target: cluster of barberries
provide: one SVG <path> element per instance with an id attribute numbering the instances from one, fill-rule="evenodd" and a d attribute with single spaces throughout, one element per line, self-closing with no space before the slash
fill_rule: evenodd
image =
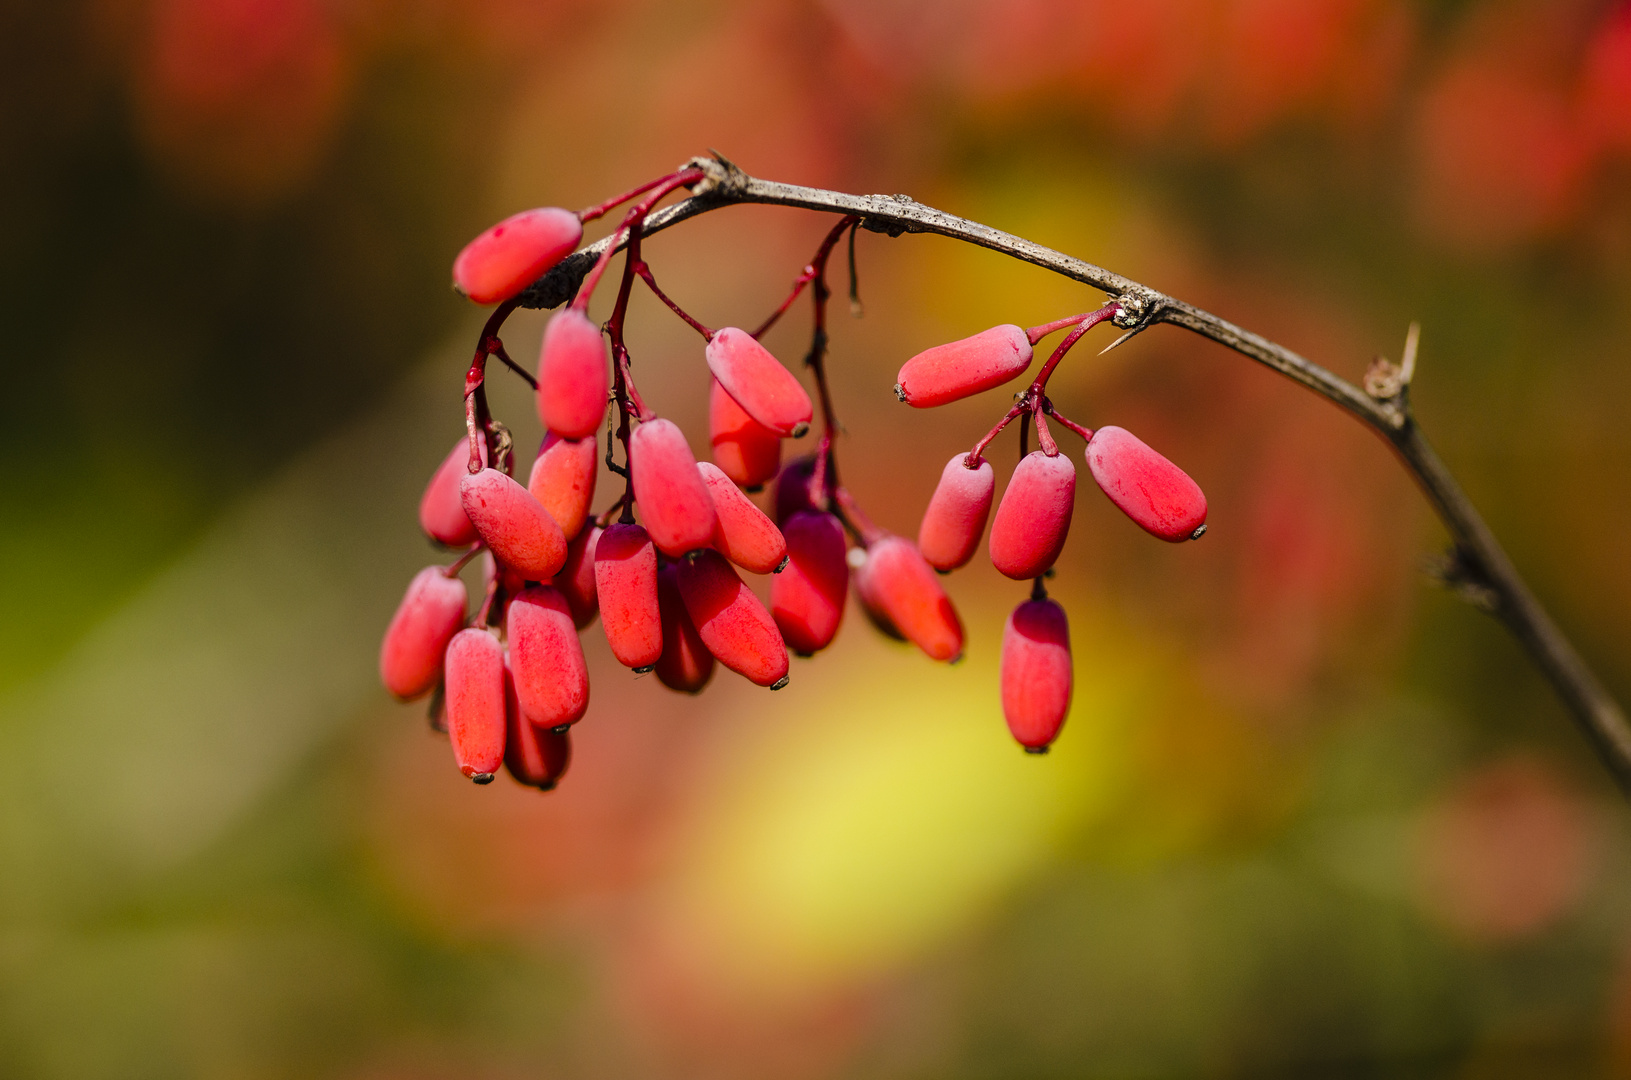
<path id="1" fill-rule="evenodd" d="M 1087 429 L 1061 416 L 1045 393 L 1049 376 L 1082 334 L 1123 311 L 1123 301 L 1030 329 L 1007 325 L 927 350 L 903 365 L 894 391 L 913 407 L 936 406 L 1005 384 L 1029 368 L 1037 341 L 1061 329 L 1070 331 L 1014 406 L 972 450 L 949 460 L 914 541 L 878 528 L 839 481 L 832 402 L 825 373 L 828 257 L 848 232 L 853 300 L 856 216 L 834 225 L 782 304 L 756 330 L 708 329 L 664 295 L 640 253 L 644 221 L 665 195 L 703 182 L 703 170 L 690 166 L 578 214 L 556 208 L 529 210 L 493 226 L 466 246 L 454 263 L 454 284 L 471 301 L 498 305 L 482 331 L 464 386 L 466 433 L 432 477 L 420 504 L 420 524 L 435 543 L 463 551 L 451 565 L 427 567 L 414 577 L 384 636 L 380 672 L 387 689 L 405 701 L 432 694 L 431 722 L 450 736 L 459 769 L 482 784 L 503 764 L 519 782 L 551 790 L 569 763 L 569 730 L 587 711 L 590 684 L 579 634 L 598 617 L 616 660 L 680 692 L 698 693 L 719 664 L 773 691 L 789 682 L 789 651 L 808 657 L 834 640 L 851 590 L 874 626 L 941 662 L 963 655 L 963 626 L 938 577 L 969 562 L 990 518 L 996 476 L 983 451 L 1008 423 L 1021 418 L 1021 456 L 992 522 L 988 551 L 999 572 L 1034 585 L 1006 622 L 1001 655 L 1001 701 L 1011 733 L 1028 752 L 1045 752 L 1064 722 L 1073 689 L 1067 616 L 1043 588 L 1069 531 L 1076 469 L 1050 436 L 1049 417 L 1085 438 L 1088 469 L 1111 500 L 1149 533 L 1176 543 L 1205 532 L 1206 499 L 1188 476 L 1120 427 Z M 650 410 L 635 387 L 622 327 L 636 278 L 705 338 L 712 461 L 696 461 L 680 428 Z M 525 289 L 579 247 L 583 224 L 633 199 L 634 204 L 571 300 L 545 328 L 536 379 L 511 359 L 497 333 Z M 490 415 L 484 390 L 486 361 L 494 356 L 534 386 L 546 434 L 524 488 L 514 477 L 514 447 L 508 430 Z M 817 386 L 823 427 L 815 453 L 782 463 L 782 441 L 808 433 L 816 410 L 801 382 L 758 341 L 808 287 L 814 303 L 814 330 L 806 363 Z M 591 296 L 619 248 L 627 251 L 615 306 L 603 328 L 586 315 Z M 602 419 L 607 423 L 606 464 L 626 481 L 622 495 L 592 516 Z M 459 571 L 479 554 L 484 564 L 485 594 L 473 618 Z M 771 575 L 768 612 L 737 570 Z M 774 481 L 769 516 L 748 497 Z M 1025 452 L 1033 423 L 1040 449 Z"/>

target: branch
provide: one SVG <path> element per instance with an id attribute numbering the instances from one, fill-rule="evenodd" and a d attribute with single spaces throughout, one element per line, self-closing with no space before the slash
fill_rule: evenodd
<path id="1" fill-rule="evenodd" d="M 643 233 L 654 234 L 697 215 L 736 204 L 751 203 L 795 207 L 860 218 L 860 227 L 894 237 L 910 232 L 940 235 L 996 251 L 1103 291 L 1122 308 L 1113 321 L 1132 335 L 1162 322 L 1186 329 L 1264 364 L 1345 409 L 1392 445 L 1450 534 L 1454 549 L 1438 575 L 1461 595 L 1501 620 L 1553 685 L 1623 791 L 1631 795 L 1631 723 L 1534 596 L 1495 537 L 1418 428 L 1410 406 L 1409 381 L 1414 369 L 1414 330 L 1402 369 L 1381 363 L 1363 390 L 1290 350 L 1191 305 L 1098 266 L 990 227 L 920 204 L 905 195 L 859 195 L 780 183 L 750 176 L 723 158 L 696 158 L 687 164 L 707 174 L 691 197 L 650 214 Z M 584 276 L 617 233 L 569 256 L 520 296 L 522 307 L 554 307 L 573 298 Z"/>

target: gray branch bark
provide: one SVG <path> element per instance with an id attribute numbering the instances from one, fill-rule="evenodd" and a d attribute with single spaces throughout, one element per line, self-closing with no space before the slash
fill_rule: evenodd
<path id="1" fill-rule="evenodd" d="M 1453 548 L 1436 573 L 1463 598 L 1499 618 L 1550 681 L 1622 790 L 1631 796 L 1631 727 L 1624 713 L 1532 593 L 1489 528 L 1414 422 L 1408 388 L 1414 355 L 1399 369 L 1380 369 L 1363 390 L 1292 351 L 1207 312 L 1106 269 L 999 230 L 920 204 L 904 195 L 859 195 L 774 182 L 750 176 L 722 158 L 699 158 L 691 162 L 709 175 L 690 198 L 655 211 L 647 219 L 643 232 L 649 236 L 705 212 L 736 204 L 758 203 L 861 216 L 863 228 L 886 234 L 929 233 L 964 241 L 1024 261 L 1095 288 L 1121 301 L 1124 312 L 1115 322 L 1131 334 L 1164 323 L 1184 328 L 1258 361 L 1342 407 L 1389 443 L 1416 481 L 1453 540 Z M 568 257 L 523 294 L 523 307 L 554 307 L 572 298 L 593 262 L 620 235 L 616 233 Z"/>

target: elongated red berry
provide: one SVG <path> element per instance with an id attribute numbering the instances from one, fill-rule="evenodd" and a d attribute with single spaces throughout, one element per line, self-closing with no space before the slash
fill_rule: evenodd
<path id="1" fill-rule="evenodd" d="M 898 633 L 916 645 L 933 660 L 954 662 L 962 656 L 964 639 L 963 627 L 955 609 L 943 589 L 933 569 L 911 541 L 897 536 L 887 536 L 869 545 L 866 563 L 868 596 Z"/>
<path id="2" fill-rule="evenodd" d="M 466 547 L 477 539 L 477 530 L 466 514 L 460 496 L 460 481 L 468 474 L 469 444 L 468 439 L 461 439 L 434 473 L 423 494 L 419 509 L 420 524 L 424 532 L 435 541 L 450 547 Z"/>
<path id="3" fill-rule="evenodd" d="M 733 481 L 747 488 L 756 488 L 775 477 L 780 465 L 781 436 L 750 417 L 724 389 L 717 379 L 711 379 L 709 405 L 709 427 L 713 461 Z"/>
<path id="4" fill-rule="evenodd" d="M 1076 469 L 1063 453 L 1050 457 L 1040 450 L 1029 453 L 1017 466 L 1000 503 L 990 532 L 989 549 L 993 563 L 1000 572 L 1014 579 L 1029 579 L 1041 574 L 1053 565 L 1062 549 L 1072 517 Z"/>
<path id="5" fill-rule="evenodd" d="M 815 457 L 806 455 L 792 460 L 782 467 L 777 477 L 774 489 L 775 522 L 782 527 L 795 512 L 816 508 L 811 496 L 810 486 L 815 466 Z"/>
<path id="6" fill-rule="evenodd" d="M 1123 428 L 1109 426 L 1097 429 L 1086 449 L 1086 461 L 1095 481 L 1116 506 L 1147 532 L 1171 543 L 1197 538 L 1204 532 L 1208 504 L 1199 486 L 1182 470 Z"/>
<path id="7" fill-rule="evenodd" d="M 878 631 L 891 639 L 904 642 L 905 638 L 884 609 L 876 591 L 867 550 L 858 546 L 850 549 L 848 556 L 851 572 L 852 588 L 864 614 Z"/>
<path id="8" fill-rule="evenodd" d="M 935 569 L 947 571 L 966 565 L 976 550 L 988 519 L 993 500 L 995 480 L 994 469 L 989 461 L 982 459 L 978 467 L 970 470 L 966 464 L 968 454 L 954 455 L 944 468 L 941 479 L 924 514 L 918 536 L 918 547 L 924 559 Z"/>
<path id="9" fill-rule="evenodd" d="M 546 791 L 553 790 L 564 773 L 570 760 L 570 739 L 568 733 L 536 726 L 523 718 L 514 690 L 514 682 L 510 668 L 506 666 L 507 693 L 506 734 L 504 761 L 506 769 L 519 783 Z"/>
<path id="10" fill-rule="evenodd" d="M 509 605 L 505 628 L 516 691 L 524 717 L 534 725 L 549 728 L 575 723 L 585 714 L 590 696 L 587 666 L 568 603 L 558 590 L 548 586 L 532 586 L 522 591 Z"/>
<path id="11" fill-rule="evenodd" d="M 547 581 L 562 568 L 566 555 L 566 540 L 559 526 L 544 507 L 520 484 L 496 469 L 487 468 L 476 474 L 467 474 L 460 484 L 461 496 L 465 510 L 496 559 L 529 581 Z"/>
<path id="12" fill-rule="evenodd" d="M 1024 601 L 1010 615 L 1005 626 L 1000 663 L 1001 697 L 1006 721 L 1013 736 L 1030 752 L 1042 752 L 1055 740 L 1069 710 L 1073 680 L 1068 625 L 1064 609 L 1052 598 Z"/>
<path id="13" fill-rule="evenodd" d="M 564 596 L 571 610 L 576 628 L 583 629 L 593 622 L 598 612 L 598 604 L 595 571 L 595 551 L 602 531 L 599 526 L 589 525 L 568 545 L 567 558 L 561 570 L 552 581 L 553 586 Z"/>
<path id="14" fill-rule="evenodd" d="M 715 506 L 717 523 L 712 546 L 738 566 L 753 573 L 766 574 L 774 572 L 787 555 L 787 545 L 780 530 L 718 467 L 709 462 L 699 462 L 697 466 Z"/>
<path id="15" fill-rule="evenodd" d="M 581 311 L 569 306 L 551 318 L 543 335 L 538 374 L 537 402 L 539 417 L 545 428 L 567 439 L 585 438 L 595 433 L 604 419 L 608 403 L 609 377 L 609 352 L 601 330 Z"/>
<path id="16" fill-rule="evenodd" d="M 568 542 L 576 537 L 586 520 L 593 495 L 599 467 L 597 439 L 592 435 L 578 440 L 564 439 L 551 431 L 546 436 L 532 469 L 527 489 L 556 521 Z"/>
<path id="17" fill-rule="evenodd" d="M 830 644 L 841 622 L 848 591 L 848 569 L 844 528 L 834 515 L 817 511 L 802 511 L 789 518 L 784 528 L 787 545 L 788 564 L 771 581 L 771 612 L 787 646 L 800 655 L 810 655 Z"/>
<path id="18" fill-rule="evenodd" d="M 690 617 L 708 651 L 724 665 L 759 685 L 779 689 L 787 683 L 789 662 L 785 643 L 769 613 L 721 554 L 710 550 L 697 551 L 677 564 L 677 584 Z"/>
<path id="19" fill-rule="evenodd" d="M 446 711 L 448 730 L 457 764 L 464 774 L 480 783 L 488 783 L 504 759 L 506 702 L 505 698 L 503 649 L 495 636 L 487 629 L 471 627 L 457 633 L 449 643 L 445 659 Z"/>
<path id="20" fill-rule="evenodd" d="M 637 671 L 650 670 L 661 655 L 663 643 L 657 584 L 658 565 L 656 551 L 645 529 L 637 524 L 612 524 L 601 535 L 596 545 L 594 565 L 596 589 L 602 624 L 613 653 L 620 663 Z"/>
<path id="21" fill-rule="evenodd" d="M 388 691 L 404 702 L 433 691 L 440 679 L 447 644 L 463 625 L 467 602 L 466 588 L 458 577 L 447 577 L 440 566 L 429 566 L 415 575 L 387 628 L 381 647 L 380 662 L 381 679 Z"/>
<path id="22" fill-rule="evenodd" d="M 656 674 L 663 684 L 673 690 L 696 694 L 711 680 L 716 659 L 708 650 L 690 617 L 678 589 L 676 564 L 670 563 L 659 570 L 658 587 L 663 640 L 663 650 L 656 666 Z"/>
<path id="23" fill-rule="evenodd" d="M 1032 360 L 1032 347 L 1023 328 L 1008 324 L 995 327 L 970 337 L 931 348 L 906 361 L 898 374 L 896 393 L 905 402 L 919 408 L 938 406 L 1001 385 L 1023 372 Z"/>
<path id="24" fill-rule="evenodd" d="M 660 418 L 640 424 L 631 437 L 629 454 L 634 496 L 645 525 L 657 549 L 674 558 L 711 543 L 716 525 L 715 507 L 683 433 L 673 422 Z"/>
<path id="25" fill-rule="evenodd" d="M 753 419 L 779 435 L 798 437 L 808 430 L 813 411 L 811 399 L 795 376 L 747 332 L 735 327 L 727 327 L 716 332 L 705 348 L 707 363 L 714 376 L 730 397 Z"/>
<path id="26" fill-rule="evenodd" d="M 582 226 L 576 214 L 559 208 L 536 208 L 518 213 L 492 226 L 467 244 L 453 262 L 453 283 L 459 291 L 476 303 L 495 304 L 512 298 L 573 251 L 581 240 Z"/>

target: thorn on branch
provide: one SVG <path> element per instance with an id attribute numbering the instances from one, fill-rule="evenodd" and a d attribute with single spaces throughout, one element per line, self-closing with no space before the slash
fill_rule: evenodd
<path id="1" fill-rule="evenodd" d="M 1428 577 L 1454 593 L 1462 600 L 1472 606 L 1491 614 L 1498 613 L 1500 606 L 1500 595 L 1491 583 L 1489 577 L 1472 554 L 1457 544 L 1440 555 L 1426 559 L 1423 568 Z"/>

